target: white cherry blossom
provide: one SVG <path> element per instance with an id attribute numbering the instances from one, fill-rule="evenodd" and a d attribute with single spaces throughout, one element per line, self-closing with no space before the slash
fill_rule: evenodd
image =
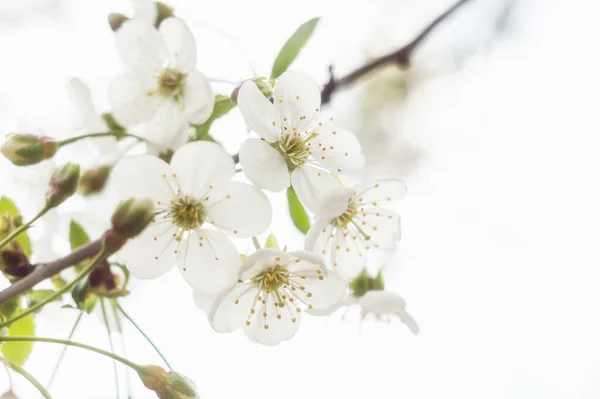
<path id="1" fill-rule="evenodd" d="M 215 303 L 209 316 L 211 324 L 216 331 L 224 333 L 243 328 L 252 340 L 267 345 L 276 345 L 281 342 L 292 338 L 299 328 L 302 310 L 310 309 L 327 309 L 333 306 L 346 294 L 347 286 L 345 281 L 337 272 L 326 269 L 324 261 L 320 256 L 302 251 L 286 252 L 276 249 L 261 249 L 246 258 L 241 269 L 240 282 L 231 289 L 222 293 Z"/>
<path id="2" fill-rule="evenodd" d="M 240 88 L 237 99 L 240 111 L 249 127 L 263 139 L 247 139 L 240 148 L 240 163 L 248 179 L 261 188 L 275 192 L 283 190 L 291 184 L 295 190 L 301 202 L 318 217 L 335 217 L 344 211 L 351 191 L 340 186 L 336 179 L 330 174 L 359 169 L 364 166 L 365 159 L 361 153 L 361 147 L 356 137 L 351 133 L 334 124 L 329 120 L 323 122 L 319 120 L 321 100 L 319 87 L 315 79 L 303 73 L 287 71 L 277 80 L 274 90 L 272 103 L 262 94 L 254 82 L 246 81 Z"/>
<path id="3" fill-rule="evenodd" d="M 112 175 L 112 185 L 123 199 L 134 196 L 151 198 L 155 201 L 156 217 L 143 233 L 126 244 L 119 253 L 135 276 L 145 279 L 156 278 L 177 265 L 188 284 L 206 295 L 216 294 L 237 282 L 241 260 L 237 250 L 229 237 L 246 238 L 259 234 L 268 228 L 271 218 L 271 206 L 265 195 L 259 190 L 248 184 L 230 180 L 235 175 L 233 158 L 220 146 L 210 142 L 192 142 L 175 151 L 170 165 L 156 157 L 145 155 L 126 158 L 117 164 Z M 209 224 L 213 225 L 217 230 L 206 228 Z"/>
<path id="4" fill-rule="evenodd" d="M 331 262 L 331 266 L 349 280 L 357 276 L 365 265 L 365 253 L 373 247 L 387 252 L 393 252 L 401 235 L 400 228 L 400 216 L 394 212 L 380 206 L 405 197 L 406 191 L 406 186 L 400 178 L 390 177 L 380 178 L 371 183 L 359 184 L 347 204 L 345 210 L 337 217 L 318 220 L 313 224 L 307 234 L 305 242 L 305 249 L 321 254 Z"/>
<path id="5" fill-rule="evenodd" d="M 113 107 L 113 114 L 117 122 L 124 126 L 129 126 L 145 121 L 146 136 L 158 149 L 163 150 L 181 145 L 185 142 L 188 122 L 203 123 L 209 118 L 214 106 L 214 96 L 207 78 L 196 69 L 196 45 L 193 36 L 182 20 L 172 17 L 163 21 L 158 30 L 152 25 L 140 20 L 128 20 L 116 33 L 117 49 L 126 67 L 126 72 L 114 79 L 109 86 L 109 94 Z"/>
<path id="6" fill-rule="evenodd" d="M 395 293 L 387 291 L 377 290 L 368 291 L 356 301 L 361 309 L 361 315 L 365 318 L 373 317 L 378 320 L 390 321 L 392 317 L 398 317 L 409 329 L 414 334 L 418 334 L 420 330 L 415 320 L 406 310 L 406 302 L 402 297 Z"/>

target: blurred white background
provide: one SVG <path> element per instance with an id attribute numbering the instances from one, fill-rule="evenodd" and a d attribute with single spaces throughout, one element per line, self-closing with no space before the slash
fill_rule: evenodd
<path id="1" fill-rule="evenodd" d="M 167 355 L 174 368 L 195 380 L 202 398 L 491 398 L 600 398 L 600 206 L 600 122 L 598 118 L 600 5 L 596 0 L 473 0 L 420 49 L 408 74 L 390 68 L 335 96 L 330 108 L 342 125 L 360 135 L 370 167 L 365 174 L 400 174 L 408 180 L 409 196 L 396 208 L 403 215 L 403 240 L 385 268 L 387 285 L 407 299 L 409 311 L 419 322 L 422 334 L 413 337 L 401 324 L 360 323 L 358 316 L 305 319 L 295 339 L 272 348 L 250 343 L 241 332 L 222 336 L 212 331 L 177 271 L 155 281 L 134 281 L 133 294 L 121 303 Z M 316 15 L 324 16 L 317 32 L 292 69 L 307 71 L 325 83 L 329 63 L 341 74 L 408 41 L 415 33 L 450 4 L 450 0 L 386 0 L 285 2 L 270 0 L 200 2 L 179 0 L 170 2 L 191 27 L 199 46 L 199 67 L 208 77 L 241 80 L 256 72 L 266 76 L 281 45 L 300 23 Z M 110 12 L 132 12 L 127 0 L 0 0 L 0 130 L 3 134 L 27 127 L 53 136 L 69 135 L 69 106 L 64 88 L 68 77 L 78 76 L 90 85 L 99 110 L 109 110 L 106 87 L 121 67 L 106 18 Z M 115 398 L 111 361 L 77 349 L 69 349 L 52 390 L 55 398 Z M 29 184 L 43 172 L 34 168 L 24 175 L 2 158 L 0 162 L 0 194 L 14 198 L 28 216 L 35 212 L 41 194 Z M 65 338 L 77 314 L 54 307 L 37 316 L 38 334 Z M 62 348 L 38 343 L 25 368 L 45 382 Z M 247 133 L 238 113 L 216 122 L 213 134 L 234 152 Z M 303 245 L 288 219 L 283 196 L 274 196 L 276 214 L 271 231 L 292 248 Z M 127 355 L 135 362 L 160 364 L 160 359 L 130 326 L 125 333 Z M 106 330 L 94 314 L 85 318 L 74 339 L 107 348 Z M 107 204 L 99 203 L 78 218 L 94 235 L 101 230 L 90 221 L 106 213 Z M 38 394 L 18 376 L 14 387 L 21 398 L 38 398 Z M 151 398 L 151 394 L 132 375 L 130 379 L 135 398 Z M 67 225 L 53 220 L 37 226 L 56 230 L 65 238 Z M 5 375 L 0 371 L 0 393 L 9 387 Z M 228 93 L 232 86 L 215 85 L 215 90 Z"/>

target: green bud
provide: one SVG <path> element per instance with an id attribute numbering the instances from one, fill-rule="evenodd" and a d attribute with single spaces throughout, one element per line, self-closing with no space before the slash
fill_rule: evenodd
<path id="1" fill-rule="evenodd" d="M 100 167 L 86 171 L 81 177 L 79 182 L 78 189 L 79 193 L 85 196 L 97 193 L 101 191 L 104 187 L 109 176 L 111 168 L 108 166 L 100 166 Z"/>
<path id="2" fill-rule="evenodd" d="M 152 220 L 154 216 L 153 208 L 153 204 L 151 200 L 146 198 L 136 198 L 134 197 L 120 203 L 114 213 L 111 219 L 112 228 L 107 231 L 104 235 L 104 240 L 106 247 L 114 252 L 121 248 L 127 240 L 136 236 L 144 230 Z"/>
<path id="3" fill-rule="evenodd" d="M 50 180 L 49 188 L 46 194 L 47 205 L 50 209 L 58 206 L 75 193 L 79 179 L 80 169 L 79 165 L 69 162 L 64 165 L 55 171 Z"/>
<path id="4" fill-rule="evenodd" d="M 55 154 L 58 148 L 58 144 L 53 138 L 42 136 L 42 137 L 31 134 L 26 134 L 17 133 L 7 135 L 6 139 L 0 148 L 0 152 L 15 165 L 20 166 L 33 165 L 50 158 Z"/>
<path id="5" fill-rule="evenodd" d="M 157 16 L 155 26 L 158 28 L 162 22 L 166 19 L 174 16 L 174 8 L 167 5 L 161 2 L 156 2 L 157 12 Z"/>
<path id="6" fill-rule="evenodd" d="M 159 366 L 150 365 L 141 368 L 138 372 L 140 379 L 147 388 L 155 392 L 159 399 L 194 399 L 199 398 L 195 384 L 190 379 L 179 373 L 173 372 L 167 372 Z"/>
<path id="7" fill-rule="evenodd" d="M 129 20 L 129 18 L 124 15 L 117 13 L 110 13 L 108 17 L 108 21 L 111 28 L 115 33 L 122 25 L 125 21 Z"/>

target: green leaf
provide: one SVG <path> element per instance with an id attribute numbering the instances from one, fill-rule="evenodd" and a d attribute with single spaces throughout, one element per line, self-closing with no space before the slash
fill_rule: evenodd
<path id="1" fill-rule="evenodd" d="M 20 365 L 23 365 L 29 356 L 33 346 L 33 342 L 5 342 L 0 348 L 0 350 L 6 358 Z M 31 336 L 35 335 L 35 327 L 34 314 L 30 314 L 12 323 L 8 328 L 8 336 Z"/>
<path id="2" fill-rule="evenodd" d="M 215 141 L 209 134 L 210 127 L 215 120 L 225 115 L 234 108 L 236 107 L 236 103 L 228 96 L 217 94 L 215 97 L 215 105 L 212 113 L 208 120 L 204 123 L 199 125 L 191 125 L 195 130 L 190 140 L 193 141 L 203 140 L 206 141 Z"/>
<path id="3" fill-rule="evenodd" d="M 72 220 L 70 224 L 69 233 L 69 239 L 72 252 L 73 251 L 78 248 L 90 242 L 89 237 L 83 228 L 80 224 L 73 220 Z"/>
<path id="4" fill-rule="evenodd" d="M 38 303 L 43 301 L 55 294 L 55 290 L 45 289 L 41 289 L 37 290 L 33 290 L 27 293 L 27 297 L 30 301 L 29 306 L 32 307 Z M 52 301 L 60 301 L 61 297 L 59 296 Z"/>
<path id="5" fill-rule="evenodd" d="M 306 234 L 310 228 L 310 222 L 307 214 L 303 206 L 300 202 L 293 188 L 288 186 L 287 192 L 288 204 L 289 208 L 289 212 L 294 224 L 302 233 Z"/>
<path id="6" fill-rule="evenodd" d="M 274 248 L 278 249 L 279 247 L 277 239 L 273 234 L 270 234 L 267 238 L 265 244 L 265 248 Z"/>
<path id="7" fill-rule="evenodd" d="M 6 197 L 2 196 L 0 199 L 0 218 L 7 216 L 14 221 L 19 221 L 19 223 L 14 223 L 20 225 L 22 218 L 20 214 L 19 210 L 12 200 Z M 16 238 L 17 243 L 19 244 L 24 254 L 28 257 L 31 255 L 31 243 L 26 231 L 22 232 L 24 233 L 19 234 Z M 5 235 L 0 231 L 0 239 Z"/>
<path id="8" fill-rule="evenodd" d="M 271 73 L 271 79 L 277 78 L 286 71 L 298 55 L 302 49 L 311 37 L 316 26 L 319 20 L 319 17 L 308 20 L 297 28 L 297 29 L 287 41 L 281 49 L 274 62 Z"/>

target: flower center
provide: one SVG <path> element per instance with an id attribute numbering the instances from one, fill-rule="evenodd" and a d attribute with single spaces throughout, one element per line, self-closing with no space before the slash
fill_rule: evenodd
<path id="1" fill-rule="evenodd" d="M 279 287 L 285 284 L 289 286 L 289 281 L 290 273 L 287 269 L 280 265 L 277 264 L 268 270 L 263 272 L 252 279 L 252 282 L 257 285 L 260 289 L 264 289 L 268 292 L 273 291 L 277 291 Z"/>
<path id="2" fill-rule="evenodd" d="M 358 214 L 358 210 L 356 205 L 353 201 L 349 201 L 348 207 L 345 212 L 341 215 L 332 220 L 332 224 L 338 227 L 342 228 L 346 228 L 349 223 L 353 222 L 353 218 Z"/>
<path id="3" fill-rule="evenodd" d="M 182 98 L 187 75 L 170 68 L 165 68 L 159 76 L 158 79 L 158 88 L 157 93 L 162 96 L 167 97 L 180 97 Z"/>
<path id="4" fill-rule="evenodd" d="M 303 165 L 307 159 L 312 153 L 310 142 L 318 134 L 313 132 L 301 134 L 296 131 L 283 134 L 277 143 L 273 143 L 272 146 L 282 154 L 286 160 L 287 165 L 290 172 L 299 166 Z"/>
<path id="5" fill-rule="evenodd" d="M 206 211 L 204 203 L 202 201 L 196 200 L 187 196 L 178 197 L 171 201 L 169 209 L 169 214 L 172 218 L 172 222 L 177 226 L 185 230 L 191 230 L 200 226 L 204 223 L 206 215 Z"/>

